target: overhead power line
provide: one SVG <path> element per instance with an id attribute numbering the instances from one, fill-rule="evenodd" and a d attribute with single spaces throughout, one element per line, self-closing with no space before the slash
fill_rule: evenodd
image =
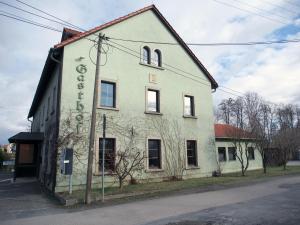
<path id="1" fill-rule="evenodd" d="M 299 12 L 292 10 L 289 8 L 281 6 L 282 5 L 274 4 L 273 2 L 269 2 L 269 1 L 264 0 L 262 1 L 269 5 L 273 6 L 279 9 L 285 10 L 286 11 L 297 15 Z"/>
<path id="2" fill-rule="evenodd" d="M 277 19 L 275 19 L 271 17 L 266 16 L 256 12 L 253 12 L 253 11 L 238 7 L 234 5 L 230 4 L 226 2 L 224 2 L 217 0 L 213 0 L 214 2 L 225 5 L 226 6 L 240 10 L 246 12 L 250 14 L 256 15 L 265 19 L 278 23 L 280 23 L 284 25 L 288 25 L 289 24 L 285 22 Z"/>
<path id="3" fill-rule="evenodd" d="M 244 42 L 229 42 L 209 43 L 191 43 L 187 42 L 186 44 L 190 46 L 242 46 L 261 45 L 281 44 L 288 43 L 295 43 L 300 42 L 300 39 L 291 39 L 289 40 L 285 39 L 281 39 L 283 40 L 266 41 L 262 41 Z M 180 43 L 172 42 L 161 42 L 153 41 L 139 40 L 125 39 L 121 38 L 109 37 L 109 39 L 114 40 L 128 42 L 140 43 L 151 44 L 171 45 L 180 45 Z"/>
<path id="4" fill-rule="evenodd" d="M 264 41 L 242 42 L 230 42 L 208 43 L 186 43 L 187 45 L 194 46 L 239 46 L 260 45 L 281 44 L 287 43 L 291 43 L 300 42 L 300 39 L 293 39 L 289 40 L 284 40 Z M 51 14 L 45 11 L 19 0 L 15 0 L 18 2 L 38 11 L 44 13 L 44 14 L 56 19 L 56 20 L 51 19 L 28 11 L 7 3 L 1 2 L 0 0 L 0 4 L 1 3 L 8 6 L 25 12 L 30 14 L 59 24 L 65 26 L 70 26 L 74 28 L 78 29 L 82 31 L 88 31 L 84 29 L 69 22 Z M 116 40 L 132 42 L 149 43 L 157 44 L 174 45 L 179 45 L 179 43 L 162 42 L 152 41 L 138 40 L 134 40 L 118 38 L 110 37 L 111 39 Z"/>
<path id="5" fill-rule="evenodd" d="M 69 26 L 69 24 L 65 23 L 52 19 L 45 17 L 35 13 L 29 11 L 13 5 L 0 1 L 0 4 L 2 4 L 7 6 L 18 10 L 29 14 L 43 19 L 56 23 L 60 25 L 67 26 Z"/>
<path id="6" fill-rule="evenodd" d="M 9 14 L 5 12 L 7 14 L 0 13 L 0 16 L 8 17 L 9 18 L 20 21 L 26 23 L 39 27 L 50 30 L 55 31 L 61 33 L 63 32 L 55 28 L 41 24 L 30 20 L 26 19 L 23 18 L 12 14 L 12 16 L 9 12 Z"/>
<path id="7" fill-rule="evenodd" d="M 287 2 L 289 4 L 293 6 L 300 7 L 300 4 L 296 3 L 293 1 L 289 0 L 285 0 L 285 2 Z"/>
<path id="8" fill-rule="evenodd" d="M 19 16 L 11 13 L 0 10 L 0 16 L 3 16 L 12 19 L 29 24 L 46 29 L 61 33 L 62 33 L 62 30 L 60 30 L 51 26 L 46 25 L 35 21 L 34 20 L 30 20 L 26 18 L 22 17 Z M 90 41 L 93 42 L 95 42 L 96 41 L 89 38 L 85 37 L 82 38 Z"/>
<path id="9" fill-rule="evenodd" d="M 165 69 L 178 75 L 189 79 L 199 83 L 207 86 L 211 86 L 211 83 L 209 82 L 205 79 L 202 78 L 198 75 L 194 75 L 179 68 L 177 68 L 169 64 L 163 63 L 164 69 Z M 123 45 L 121 45 L 108 39 L 108 42 L 110 42 L 113 44 L 108 43 L 111 47 L 116 48 L 116 49 L 134 57 L 140 59 L 140 54 L 139 52 L 128 47 Z M 236 94 L 229 91 L 226 91 L 222 89 L 218 88 L 217 90 L 219 90 L 230 94 L 239 97 L 241 97 L 241 95 Z M 232 89 L 222 86 L 222 88 L 225 88 L 229 90 L 233 90 Z M 242 92 L 235 91 L 235 92 L 243 94 Z M 207 81 L 205 82 L 205 83 L 202 81 L 201 80 Z M 191 76 L 186 76 L 189 75 Z"/>
<path id="10" fill-rule="evenodd" d="M 283 16 L 279 14 L 277 14 L 273 12 L 271 12 L 267 10 L 260 8 L 251 4 L 249 4 L 245 2 L 239 0 L 235 0 L 233 1 L 240 3 L 238 4 L 244 5 L 250 8 L 252 8 L 263 13 L 265 13 L 269 14 L 274 15 L 283 19 L 285 19 L 289 21 L 290 21 L 290 18 Z"/>
<path id="11" fill-rule="evenodd" d="M 38 11 L 44 13 L 44 14 L 56 19 L 70 26 L 80 30 L 83 31 L 87 31 L 83 29 L 78 26 L 75 25 L 65 20 L 61 19 L 60 18 L 49 13 L 36 7 L 32 6 L 32 5 L 19 0 L 15 0 L 18 2 L 24 5 L 26 5 L 26 6 Z"/>
<path id="12" fill-rule="evenodd" d="M 193 80 L 208 86 L 212 86 L 211 85 L 209 81 L 208 83 L 206 79 L 202 79 L 203 80 L 207 82 L 205 83 L 204 83 L 198 80 L 196 80 L 202 78 L 198 76 L 194 75 L 179 68 L 177 68 L 171 65 L 164 63 L 165 66 L 169 67 L 168 70 L 177 74 Z M 81 30 L 86 31 L 85 30 L 73 24 L 61 19 L 42 10 L 32 6 L 31 5 L 18 0 L 15 0 L 30 7 L 54 18 L 60 21 L 62 21 L 61 25 L 65 25 L 68 24 L 71 26 Z M 41 24 L 34 21 L 31 21 L 23 18 L 17 17 L 16 15 L 14 16 L 8 16 L 13 19 L 17 19 L 23 22 L 25 22 L 48 29 L 50 28 L 51 29 L 52 27 Z M 295 42 L 299 42 L 300 40 L 281 40 L 276 42 L 280 43 Z M 248 45 L 252 45 L 256 43 L 257 44 L 258 43 L 263 44 L 263 42 L 250 42 L 246 43 L 240 43 L 238 44 Z M 244 94 L 241 92 L 231 89 L 224 86 L 220 86 L 220 87 L 234 92 Z M 125 51 L 126 53 L 136 57 L 140 58 L 140 53 L 138 52 L 137 51 L 138 55 L 135 55 L 127 51 Z M 219 90 L 236 96 L 240 96 L 238 95 L 233 93 L 219 88 Z M 195 79 L 178 72 L 177 71 L 181 71 L 182 72 L 186 74 L 188 74 L 196 78 L 196 79 Z M 118 49 L 124 52 L 124 49 L 119 48 L 115 46 L 113 46 L 113 47 Z M 222 43 L 226 45 L 236 44 L 237 43 Z M 53 28 L 54 31 L 60 32 L 62 32 L 58 30 L 54 28 Z M 222 44 L 220 43 L 211 43 L 208 45 L 215 44 Z M 36 16 L 41 17 L 40 15 L 35 14 Z M 93 40 L 87 39 L 93 42 L 96 42 Z M 47 19 L 49 18 L 42 17 L 42 18 Z M 272 43 L 276 43 L 273 40 Z M 271 41 L 267 43 L 271 44 Z M 135 42 L 137 41 L 133 40 L 131 40 Z M 115 43 L 116 44 L 120 45 L 121 44 Z M 178 70 L 174 71 L 173 69 Z M 6 16 L 8 15 L 4 15 L 2 16 Z M 56 22 L 58 21 L 54 21 L 52 22 Z M 131 51 L 135 51 L 133 50 L 131 49 Z M 174 43 L 177 44 L 179 43 Z"/>

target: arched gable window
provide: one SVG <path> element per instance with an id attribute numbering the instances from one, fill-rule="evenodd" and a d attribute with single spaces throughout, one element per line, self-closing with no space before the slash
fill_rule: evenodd
<path id="1" fill-rule="evenodd" d="M 162 65 L 162 58 L 161 51 L 157 49 L 154 51 L 154 64 L 159 67 L 163 66 Z"/>
<path id="2" fill-rule="evenodd" d="M 151 64 L 151 59 L 150 48 L 148 46 L 144 46 L 143 49 L 143 63 L 147 64 Z"/>

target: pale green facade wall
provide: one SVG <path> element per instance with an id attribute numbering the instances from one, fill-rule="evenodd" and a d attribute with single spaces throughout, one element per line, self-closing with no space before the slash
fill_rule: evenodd
<path id="1" fill-rule="evenodd" d="M 39 105 L 36 110 L 33 117 L 32 128 L 32 132 L 40 132 L 44 133 L 44 138 L 43 142 L 40 147 L 39 158 L 41 159 L 39 173 L 38 178 L 47 188 L 51 189 L 53 184 L 54 178 L 55 173 L 53 171 L 55 170 L 54 166 L 56 151 L 56 139 L 57 115 L 58 111 L 57 106 L 58 82 L 59 74 L 59 65 L 56 65 L 52 73 L 48 75 L 50 78 L 41 98 Z"/>
<path id="2" fill-rule="evenodd" d="M 197 140 L 198 168 L 186 171 L 185 178 L 192 177 L 210 176 L 217 166 L 214 137 L 214 126 L 212 92 L 210 82 L 181 46 L 147 44 L 153 53 L 156 48 L 162 52 L 162 62 L 182 69 L 200 78 L 190 77 L 198 79 L 201 83 L 186 78 L 168 70 L 141 65 L 141 59 L 134 57 L 122 52 L 115 48 L 104 45 L 104 49 L 108 49 L 107 56 L 103 55 L 101 61 L 106 63 L 100 69 L 100 79 L 117 82 L 117 110 L 107 110 L 99 108 L 98 113 L 105 113 L 111 116 L 121 116 L 125 118 L 136 118 L 143 119 L 160 116 L 177 120 L 181 126 L 186 139 Z M 88 40 L 82 39 L 64 47 L 64 53 L 62 73 L 61 108 L 61 120 L 71 109 L 76 115 L 76 104 L 78 93 L 78 84 L 76 67 L 80 64 L 86 65 L 87 69 L 85 76 L 84 86 L 82 90 L 84 94 L 82 102 L 84 106 L 85 118 L 89 118 L 91 112 L 95 69 L 95 65 L 89 60 L 89 52 L 94 44 Z M 152 11 L 148 11 L 101 31 L 108 37 L 141 40 L 150 40 L 164 42 L 176 42 L 176 40 L 163 25 Z M 160 110 L 163 115 L 153 115 L 145 114 L 145 87 L 151 87 L 160 90 Z M 82 157 L 81 164 L 75 159 L 74 165 L 75 169 L 73 181 L 75 189 L 86 183 L 86 157 Z M 198 119 L 188 118 L 183 118 L 183 94 L 193 95 L 195 100 L 195 114 Z M 60 174 L 58 169 L 56 191 L 66 190 L 67 177 Z M 162 171 L 151 172 L 147 171 L 143 174 L 142 179 L 163 178 L 165 175 L 162 167 Z M 140 53 L 143 45 L 139 43 L 118 42 Z M 95 151 L 97 155 L 98 149 L 98 139 L 103 134 L 99 125 L 96 131 Z M 147 138 L 157 137 L 156 133 L 144 135 L 143 147 L 146 148 Z M 149 83 L 149 74 L 156 74 L 157 84 Z M 101 183 L 101 176 L 93 176 L 93 183 Z M 86 139 L 88 139 L 89 123 L 85 123 Z M 96 62 L 95 47 L 91 52 L 91 58 Z M 88 152 L 88 147 L 84 146 L 82 150 Z M 91 35 L 87 38 L 96 39 L 95 35 Z M 84 57 L 81 61 L 75 60 L 80 57 Z M 115 135 L 107 133 L 108 138 Z M 106 177 L 107 181 L 111 181 L 111 177 Z M 190 75 L 177 71 L 186 76 Z M 119 141 L 117 140 L 117 149 Z"/>
<path id="3" fill-rule="evenodd" d="M 219 162 L 220 168 L 222 173 L 228 173 L 237 172 L 241 171 L 241 164 L 237 157 L 236 160 L 229 160 L 228 151 L 228 147 L 234 147 L 234 146 L 233 142 L 229 141 L 226 141 L 216 140 L 216 153 L 218 157 L 218 147 L 225 147 L 226 149 L 226 161 L 223 162 Z M 260 154 L 258 150 L 254 148 L 254 153 L 255 155 L 254 160 L 249 160 L 249 165 L 248 170 L 251 170 L 262 169 L 262 159 Z M 245 146 L 243 143 L 243 156 L 244 160 L 246 160 L 245 153 Z M 249 144 L 248 147 L 254 147 L 254 145 Z M 237 154 L 239 154 L 239 152 L 237 149 Z"/>

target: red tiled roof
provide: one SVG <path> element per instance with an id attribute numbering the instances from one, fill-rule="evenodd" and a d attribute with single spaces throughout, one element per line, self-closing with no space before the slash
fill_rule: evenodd
<path id="1" fill-rule="evenodd" d="M 148 10 L 156 8 L 154 5 L 150 5 L 139 10 L 131 13 L 125 16 L 121 17 L 118 18 L 107 23 L 103 24 L 85 32 L 83 32 L 79 35 L 74 36 L 74 37 L 64 41 L 54 46 L 55 48 L 59 48 L 71 43 L 75 41 L 85 37 L 96 32 L 113 25 L 123 21 L 127 19 L 142 13 Z"/>
<path id="2" fill-rule="evenodd" d="M 65 46 L 78 40 L 96 32 L 113 25 L 135 16 L 149 10 L 153 10 L 154 13 L 160 18 L 162 22 L 167 28 L 174 36 L 181 45 L 190 56 L 211 82 L 211 87 L 215 89 L 216 88 L 218 87 L 218 84 L 196 56 L 181 38 L 173 28 L 154 5 L 150 5 L 139 10 L 131 13 L 125 16 L 121 17 L 109 22 L 102 25 L 96 27 L 88 31 L 84 32 L 79 32 L 74 36 L 65 40 L 58 44 L 53 47 L 56 48 L 60 48 Z"/>
<path id="3" fill-rule="evenodd" d="M 82 33 L 82 32 L 68 28 L 65 27 L 64 30 L 65 32 L 70 33 L 74 35 L 76 35 Z"/>
<path id="4" fill-rule="evenodd" d="M 216 124 L 214 125 L 215 133 L 215 137 L 218 138 L 232 138 L 236 137 L 243 138 L 251 138 L 251 134 L 250 133 L 246 131 L 231 125 L 225 124 Z"/>

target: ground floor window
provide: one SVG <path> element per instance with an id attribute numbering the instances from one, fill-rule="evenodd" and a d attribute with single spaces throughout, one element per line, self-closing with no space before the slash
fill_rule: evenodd
<path id="1" fill-rule="evenodd" d="M 228 155 L 229 161 L 232 161 L 236 160 L 236 148 L 234 147 L 228 147 Z"/>
<path id="2" fill-rule="evenodd" d="M 187 158 L 188 166 L 197 166 L 197 148 L 196 141 L 194 140 L 187 140 Z"/>
<path id="3" fill-rule="evenodd" d="M 252 147 L 248 147 L 247 152 L 248 150 L 249 160 L 255 160 L 254 148 Z"/>
<path id="4" fill-rule="evenodd" d="M 226 160 L 226 148 L 224 147 L 218 147 L 218 156 L 219 162 L 227 161 Z"/>
<path id="5" fill-rule="evenodd" d="M 161 141 L 157 139 L 149 139 L 148 142 L 148 163 L 149 169 L 160 169 L 161 167 Z"/>
<path id="6" fill-rule="evenodd" d="M 105 162 L 104 167 L 105 165 L 105 170 L 114 171 L 115 163 L 115 139 L 113 138 L 105 138 L 105 143 L 104 141 L 105 147 Z M 99 150 L 100 148 L 99 155 L 99 171 L 102 171 L 102 161 L 103 143 L 104 138 L 100 138 L 99 141 Z"/>

